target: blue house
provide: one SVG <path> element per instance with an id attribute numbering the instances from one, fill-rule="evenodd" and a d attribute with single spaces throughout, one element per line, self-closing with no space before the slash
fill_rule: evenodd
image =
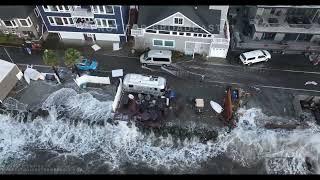
<path id="1" fill-rule="evenodd" d="M 60 5 L 46 5 L 42 6 L 37 6 L 37 10 L 40 15 L 41 21 L 45 26 L 47 33 L 54 33 L 62 40 L 77 40 L 74 42 L 96 43 L 113 45 L 114 49 L 122 45 L 120 44 L 127 42 L 127 27 L 128 22 L 129 6 L 111 5 L 84 5 L 80 6 Z"/>

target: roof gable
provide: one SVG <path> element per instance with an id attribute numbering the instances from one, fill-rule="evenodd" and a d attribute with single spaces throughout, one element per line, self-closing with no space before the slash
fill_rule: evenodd
<path id="1" fill-rule="evenodd" d="M 199 27 L 200 26 L 211 33 L 217 33 L 216 29 L 219 29 L 220 27 L 221 10 L 209 9 L 209 6 L 197 6 L 197 8 L 194 6 L 139 6 L 139 12 L 138 23 L 139 27 L 147 27 L 151 25 L 162 25 L 173 26 L 173 20 L 174 16 L 184 16 L 187 24 L 182 26 L 191 27 Z"/>

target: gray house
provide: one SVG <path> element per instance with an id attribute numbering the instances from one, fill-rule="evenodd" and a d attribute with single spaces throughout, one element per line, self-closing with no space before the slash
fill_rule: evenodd
<path id="1" fill-rule="evenodd" d="M 138 21 L 131 30 L 131 35 L 134 36 L 135 45 L 135 49 L 144 49 L 148 48 L 153 49 L 166 49 L 179 51 L 189 55 L 196 54 L 201 54 L 207 57 L 218 57 L 225 58 L 228 51 L 230 38 L 229 37 L 229 28 L 227 18 L 228 6 L 138 6 Z"/>
<path id="2" fill-rule="evenodd" d="M 36 17 L 40 15 L 39 14 L 36 10 L 34 6 L 0 6 L 0 29 L 3 34 L 14 34 L 22 38 L 31 39 L 39 39 L 39 37 L 42 32 L 42 27 L 39 27 L 38 22 Z"/>
<path id="3" fill-rule="evenodd" d="M 21 79 L 23 75 L 22 73 L 17 66 L 18 65 L 0 59 L 0 103 L 2 103 L 2 102 L 6 97 L 19 80 Z"/>

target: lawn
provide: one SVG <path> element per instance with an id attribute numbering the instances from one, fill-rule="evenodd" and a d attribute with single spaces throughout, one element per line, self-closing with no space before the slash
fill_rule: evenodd
<path id="1" fill-rule="evenodd" d="M 0 45 L 7 45 L 20 46 L 24 41 L 24 40 L 14 35 L 10 35 L 0 34 Z"/>

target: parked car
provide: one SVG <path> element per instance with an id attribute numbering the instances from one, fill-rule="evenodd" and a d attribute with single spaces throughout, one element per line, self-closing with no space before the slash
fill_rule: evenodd
<path id="1" fill-rule="evenodd" d="M 245 65 L 249 65 L 260 62 L 267 62 L 270 58 L 271 60 L 271 55 L 268 51 L 264 50 L 253 50 L 255 51 L 246 52 L 241 54 L 240 57 L 241 62 Z"/>
<path id="2" fill-rule="evenodd" d="M 77 63 L 76 66 L 78 70 L 87 71 L 93 71 L 97 69 L 98 64 L 96 60 L 93 60 L 83 59 L 81 63 Z"/>
<path id="3" fill-rule="evenodd" d="M 171 64 L 172 60 L 172 52 L 169 50 L 150 50 L 140 56 L 140 62 L 145 66 L 149 64 L 152 65 L 166 65 Z"/>

